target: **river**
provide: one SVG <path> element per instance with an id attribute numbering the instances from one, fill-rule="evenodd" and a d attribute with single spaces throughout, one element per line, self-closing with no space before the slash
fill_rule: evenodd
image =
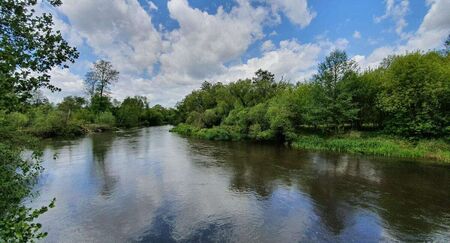
<path id="1" fill-rule="evenodd" d="M 28 204 L 35 207 L 47 204 L 56 196 L 56 207 L 38 218 L 49 235 L 43 242 L 298 242 L 326 242 L 431 241 L 450 242 L 450 167 L 431 165 L 416 161 L 292 150 L 281 146 L 236 142 L 216 142 L 185 138 L 169 132 L 170 127 L 164 126 L 117 132 L 94 134 L 78 139 L 52 141 L 45 150 L 43 164 L 45 168 L 36 187 L 40 194 Z"/>

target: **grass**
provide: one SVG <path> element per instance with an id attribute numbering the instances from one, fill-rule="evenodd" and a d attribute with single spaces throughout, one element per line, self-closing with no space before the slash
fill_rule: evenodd
<path id="1" fill-rule="evenodd" d="M 348 136 L 321 137 L 316 135 L 302 135 L 297 137 L 291 146 L 298 149 L 314 150 L 319 151 L 327 151 L 342 152 L 356 154 L 375 155 L 382 156 L 408 158 L 423 158 L 443 162 L 450 163 L 450 144 L 449 144 L 442 140 L 428 140 L 410 141 L 400 138 L 387 137 L 382 135 L 356 137 L 347 135 Z"/>
<path id="2" fill-rule="evenodd" d="M 351 132 L 342 135 L 325 137 L 312 134 L 304 135 L 296 135 L 290 146 L 297 149 L 301 149 L 319 151 L 327 151 L 357 154 L 372 155 L 405 158 L 423 158 L 446 163 L 450 163 L 450 144 L 442 140 L 425 140 L 411 141 L 406 139 L 379 134 L 355 132 Z M 171 131 L 182 135 L 204 139 L 213 140 L 238 140 L 249 139 L 249 137 L 241 133 L 238 127 L 228 126 L 223 126 L 206 129 L 205 127 L 201 129 L 187 124 L 181 124 L 174 127 Z"/>

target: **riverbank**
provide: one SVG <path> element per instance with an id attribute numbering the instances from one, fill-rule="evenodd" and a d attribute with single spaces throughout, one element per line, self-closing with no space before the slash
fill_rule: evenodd
<path id="1" fill-rule="evenodd" d="M 406 158 L 421 158 L 436 162 L 446 163 L 450 163 L 450 144 L 443 140 L 429 139 L 425 139 L 412 141 L 402 138 L 378 134 L 359 132 L 350 132 L 345 134 L 330 136 L 323 136 L 312 134 L 292 134 L 292 140 L 287 146 L 297 149 L 338 152 L 356 154 L 373 155 L 380 156 Z M 216 127 L 208 129 L 200 129 L 190 125 L 185 124 L 181 124 L 171 129 L 171 131 L 185 136 L 211 140 L 231 140 L 229 141 L 249 140 L 264 141 L 264 137 L 255 138 L 242 135 L 238 130 L 231 127 Z"/>

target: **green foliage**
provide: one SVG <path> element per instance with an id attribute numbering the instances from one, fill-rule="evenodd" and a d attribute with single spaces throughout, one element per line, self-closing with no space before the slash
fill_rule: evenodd
<path id="1" fill-rule="evenodd" d="M 58 104 L 58 109 L 65 112 L 66 113 L 73 112 L 77 111 L 81 109 L 85 106 L 87 102 L 86 101 L 83 97 L 69 96 L 67 97 L 65 97 L 62 102 Z"/>
<path id="2" fill-rule="evenodd" d="M 418 158 L 424 158 L 437 160 L 445 162 L 450 162 L 450 146 L 448 143 L 438 140 L 423 140 L 418 143 L 414 143 L 410 141 L 398 138 L 390 138 L 382 136 L 370 136 L 354 137 L 346 135 L 345 136 L 323 137 L 315 135 L 303 135 L 297 137 L 291 145 L 295 148 L 301 149 L 327 151 L 342 152 L 357 154 L 377 155 L 397 157 Z"/>
<path id="3" fill-rule="evenodd" d="M 116 123 L 116 119 L 115 118 L 111 112 L 102 112 L 98 114 L 97 114 L 94 121 L 97 124 L 105 125 L 109 127 L 114 127 Z"/>
<path id="4" fill-rule="evenodd" d="M 72 136 L 81 135 L 83 132 L 81 124 L 78 120 L 71 119 L 71 114 L 62 111 L 51 107 L 39 107 L 32 110 L 32 120 L 29 129 L 31 133 L 40 137 L 67 136 Z"/>
<path id="5" fill-rule="evenodd" d="M 0 108 L 10 110 L 16 110 L 20 104 L 30 98 L 33 91 L 41 87 L 46 87 L 53 91 L 59 89 L 50 84 L 50 76 L 46 73 L 55 66 L 67 67 L 66 62 L 73 62 L 78 56 L 76 49 L 69 46 L 62 36 L 60 32 L 53 30 L 53 24 L 52 15 L 47 13 L 37 15 L 34 6 L 38 1 L 6 0 L 1 0 L 0 5 L 0 56 L 2 61 L 0 63 Z M 47 1 L 54 6 L 61 6 L 61 1 L 55 0 Z"/>
<path id="6" fill-rule="evenodd" d="M 139 97 L 137 96 L 133 98 L 131 97 L 126 98 L 121 105 L 117 112 L 117 118 L 120 125 L 125 127 L 129 127 L 138 126 L 146 105 L 146 101 L 143 97 Z"/>
<path id="7" fill-rule="evenodd" d="M 447 135 L 446 130 L 450 123 L 450 59 L 437 53 L 433 52 L 424 54 L 416 52 L 408 55 L 392 57 L 389 64 L 385 69 L 382 77 L 382 90 L 379 97 L 379 108 L 387 114 L 385 122 L 387 132 L 409 137 L 433 137 Z"/>
<path id="8" fill-rule="evenodd" d="M 25 126 L 24 121 L 28 119 L 24 114 L 16 113 L 7 113 L 4 111 L 0 111 L 0 208 L 0 241 L 17 242 L 28 242 L 45 237 L 46 233 L 40 231 L 41 225 L 35 222 L 36 218 L 47 210 L 48 206 L 33 210 L 21 204 L 23 199 L 30 196 L 32 188 L 36 181 L 38 175 L 42 170 L 40 163 L 40 159 L 41 152 L 35 148 L 36 143 L 35 139 L 17 130 L 17 128 Z M 26 159 L 22 155 L 25 148 L 34 149 L 34 152 Z M 54 206 L 52 202 L 49 206 Z"/>
<path id="9" fill-rule="evenodd" d="M 207 129 L 203 128 L 199 128 L 188 124 L 181 123 L 171 129 L 171 132 L 175 132 L 182 135 L 186 136 L 190 136 L 204 139 L 213 140 L 235 140 L 235 141 L 243 139 L 242 134 L 238 127 L 234 126 L 226 126 L 215 127 Z"/>
<path id="10" fill-rule="evenodd" d="M 247 139 L 293 143 L 295 147 L 347 152 L 397 156 L 437 158 L 445 161 L 449 154 L 444 149 L 435 151 L 436 156 L 432 156 L 430 151 L 434 151 L 430 146 L 414 145 L 402 138 L 388 139 L 382 137 L 365 139 L 357 138 L 339 138 L 338 134 L 343 134 L 348 130 L 373 130 L 400 136 L 409 139 L 421 139 L 429 137 L 450 139 L 450 69 L 449 54 L 440 52 L 412 53 L 401 56 L 391 56 L 385 59 L 379 68 L 359 72 L 355 63 L 348 58 L 345 52 L 337 50 L 330 53 L 319 66 L 317 73 L 310 82 L 299 83 L 294 86 L 283 82 L 276 82 L 273 74 L 259 69 L 254 78 L 241 80 L 226 85 L 205 82 L 200 90 L 194 91 L 183 99 L 177 106 L 182 124 L 172 130 L 185 135 L 215 140 Z M 303 139 L 298 139 L 308 133 L 333 136 L 333 139 L 307 136 Z"/>
<path id="11" fill-rule="evenodd" d="M 352 90 L 346 89 L 346 83 L 354 79 L 357 79 L 356 69 L 356 65 L 353 61 L 349 60 L 345 52 L 336 50 L 326 57 L 325 61 L 319 64 L 318 72 L 314 77 L 315 90 L 317 115 L 319 120 L 323 125 L 331 127 L 336 132 L 340 132 L 345 125 L 345 124 L 352 123 L 360 109 L 353 103 L 352 96 Z"/>
<path id="12" fill-rule="evenodd" d="M 91 99 L 90 109 L 95 113 L 103 112 L 112 110 L 113 106 L 109 97 L 107 96 L 94 95 Z"/>
<path id="13" fill-rule="evenodd" d="M 10 113 L 6 116 L 8 120 L 9 121 L 7 121 L 12 129 L 17 130 L 21 130 L 26 127 L 29 122 L 29 120 L 28 115 L 17 112 L 14 112 Z M 4 113 L 3 115 L 5 115 Z"/>

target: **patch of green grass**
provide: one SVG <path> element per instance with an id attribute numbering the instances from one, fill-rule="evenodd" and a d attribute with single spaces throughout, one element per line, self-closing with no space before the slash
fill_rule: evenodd
<path id="1" fill-rule="evenodd" d="M 323 137 L 312 135 L 299 135 L 290 146 L 300 149 L 324 151 L 329 151 L 350 153 L 357 154 L 376 155 L 393 157 L 414 158 L 425 158 L 443 162 L 450 162 L 450 145 L 442 140 L 421 140 L 414 142 L 399 138 L 392 138 L 379 135 L 377 136 L 353 136 L 349 135 L 345 136 Z"/>

